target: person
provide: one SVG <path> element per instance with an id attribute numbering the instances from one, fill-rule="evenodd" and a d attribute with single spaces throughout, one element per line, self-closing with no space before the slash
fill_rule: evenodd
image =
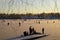
<path id="1" fill-rule="evenodd" d="M 48 21 L 47 22 L 48 24 Z"/>
<path id="2" fill-rule="evenodd" d="M 32 33 L 32 29 L 30 25 L 29 30 L 31 36 Z"/>
<path id="3" fill-rule="evenodd" d="M 40 24 L 40 20 L 38 23 Z"/>
<path id="4" fill-rule="evenodd" d="M 55 23 L 55 21 L 52 22 Z"/>
<path id="5" fill-rule="evenodd" d="M 7 24 L 9 25 L 9 21 Z"/>
<path id="6" fill-rule="evenodd" d="M 33 27 L 32 29 L 32 34 L 35 34 L 36 32 Z"/>
<path id="7" fill-rule="evenodd" d="M 26 31 L 22 32 L 24 33 L 24 36 L 28 36 L 28 32 Z"/>
<path id="8" fill-rule="evenodd" d="M 42 34 L 44 34 L 44 28 L 42 28 Z"/>
<path id="9" fill-rule="evenodd" d="M 27 37 L 28 36 L 28 32 L 26 32 Z"/>
<path id="10" fill-rule="evenodd" d="M 21 25 L 20 21 L 19 23 L 19 27 Z"/>

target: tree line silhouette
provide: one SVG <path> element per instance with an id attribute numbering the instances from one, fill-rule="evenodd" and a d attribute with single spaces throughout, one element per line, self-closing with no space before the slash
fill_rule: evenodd
<path id="1" fill-rule="evenodd" d="M 14 14 L 16 13 L 10 14 L 0 13 L 0 19 L 60 19 L 60 13 L 46 13 L 34 14 L 30 13 L 22 14 Z"/>

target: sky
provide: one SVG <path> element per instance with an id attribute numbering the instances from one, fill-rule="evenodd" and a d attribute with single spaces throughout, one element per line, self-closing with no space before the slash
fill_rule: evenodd
<path id="1" fill-rule="evenodd" d="M 12 13 L 20 13 L 18 14 L 24 13 L 22 14 L 29 13 L 33 13 L 33 14 L 45 12 L 46 13 L 55 12 L 59 12 L 60 10 L 60 0 L 0 0 L 0 13 L 9 13 L 7 14 Z"/>

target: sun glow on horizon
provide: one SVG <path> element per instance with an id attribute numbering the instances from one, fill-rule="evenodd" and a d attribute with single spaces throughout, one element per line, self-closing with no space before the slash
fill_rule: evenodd
<path id="1" fill-rule="evenodd" d="M 53 13 L 58 12 L 60 13 L 60 7 L 59 3 L 60 5 L 60 0 L 0 0 L 0 13 L 20 13 L 18 14 L 23 13 L 23 14 L 30 13 L 34 13 L 32 14 L 40 13 L 44 13 L 42 12 L 48 13 L 55 12 Z"/>

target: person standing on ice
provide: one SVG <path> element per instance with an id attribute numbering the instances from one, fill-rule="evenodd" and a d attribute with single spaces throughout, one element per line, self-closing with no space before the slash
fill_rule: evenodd
<path id="1" fill-rule="evenodd" d="M 44 28 L 42 28 L 42 34 L 44 34 Z"/>
<path id="2" fill-rule="evenodd" d="M 30 25 L 29 30 L 31 36 L 32 33 L 32 29 Z"/>
<path id="3" fill-rule="evenodd" d="M 20 21 L 19 23 L 19 27 L 21 25 Z"/>
<path id="4" fill-rule="evenodd" d="M 9 21 L 7 24 L 9 25 Z"/>

